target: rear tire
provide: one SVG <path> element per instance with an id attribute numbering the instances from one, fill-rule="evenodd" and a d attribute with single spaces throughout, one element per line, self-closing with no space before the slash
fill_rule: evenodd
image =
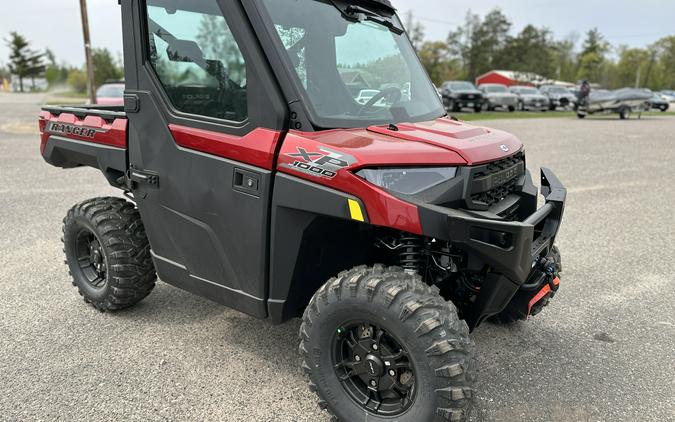
<path id="1" fill-rule="evenodd" d="M 444 301 L 437 290 L 426 285 L 418 275 L 407 274 L 401 269 L 377 265 L 372 268 L 360 267 L 345 272 L 327 282 L 314 296 L 305 311 L 300 331 L 300 351 L 303 361 L 302 368 L 309 378 L 310 389 L 318 394 L 320 407 L 328 410 L 336 420 L 348 422 L 366 420 L 375 422 L 462 421 L 468 419 L 473 403 L 474 366 L 473 347 L 466 323 L 458 318 L 457 310 L 452 303 Z"/>
<path id="2" fill-rule="evenodd" d="M 515 112 L 515 107 L 513 106 L 508 106 L 508 111 L 512 113 L 513 112 Z"/>
<path id="3" fill-rule="evenodd" d="M 139 214 L 134 205 L 120 198 L 96 198 L 79 203 L 72 208 L 64 219 L 63 236 L 64 250 L 69 271 L 73 279 L 73 284 L 85 301 L 101 311 L 113 311 L 131 307 L 146 297 L 155 286 L 156 276 L 150 253 L 150 246 Z"/>

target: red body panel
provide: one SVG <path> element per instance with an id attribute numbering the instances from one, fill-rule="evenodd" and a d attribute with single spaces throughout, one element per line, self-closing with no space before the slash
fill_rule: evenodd
<path id="1" fill-rule="evenodd" d="M 512 155 L 522 148 L 522 143 L 514 136 L 505 132 L 474 126 L 444 118 L 435 121 L 415 124 L 398 124 L 398 131 L 392 131 L 385 127 L 370 127 L 369 131 L 409 141 L 431 145 L 453 152 L 459 156 L 469 165 L 475 165 L 500 159 Z M 434 164 L 433 161 L 427 164 Z"/>
<path id="2" fill-rule="evenodd" d="M 183 147 L 241 162 L 269 170 L 273 170 L 274 156 L 281 133 L 273 130 L 259 128 L 242 137 L 234 136 L 222 133 L 181 126 L 171 124 L 169 128 L 177 144 Z"/>
<path id="3" fill-rule="evenodd" d="M 396 141 L 393 149 L 385 149 L 386 141 L 372 138 L 378 135 L 367 136 L 366 130 L 339 131 L 306 134 L 292 132 L 285 138 L 278 161 L 278 170 L 358 197 L 364 203 L 370 224 L 394 228 L 421 235 L 422 231 L 417 207 L 393 196 L 352 173 L 359 165 L 367 163 L 376 163 L 380 165 L 389 165 L 397 163 L 395 156 L 403 157 L 405 153 L 404 142 Z M 315 177 L 286 167 L 297 159 L 289 155 L 298 153 L 298 147 L 311 153 L 319 151 L 321 147 L 328 147 L 353 156 L 358 160 L 356 164 L 339 171 L 334 178 Z M 408 164 L 414 164 L 417 157 L 409 153 Z M 425 154 L 431 154 L 433 150 L 424 145 Z M 377 152 L 381 147 L 384 154 L 380 156 Z M 443 151 L 439 150 L 436 155 L 441 156 Z M 437 158 L 439 165 L 443 159 Z M 322 135 L 328 137 L 323 140 Z"/>
<path id="4" fill-rule="evenodd" d="M 80 118 L 70 113 L 61 113 L 58 116 L 46 111 L 41 111 L 39 118 L 39 128 L 41 136 L 41 153 L 43 152 L 48 139 L 52 135 L 60 136 L 81 141 L 106 145 L 126 149 L 127 147 L 127 134 L 128 120 L 125 118 L 116 118 L 111 123 L 98 116 L 93 115 Z M 73 133 L 68 133 L 60 131 L 47 131 L 47 123 L 54 123 L 66 125 L 69 128 L 76 128 L 81 130 L 90 129 L 94 136 L 85 136 Z"/>
<path id="5" fill-rule="evenodd" d="M 447 119 L 427 123 L 398 125 L 398 131 L 393 131 L 385 127 L 372 127 L 367 129 L 335 130 L 307 133 L 291 131 L 284 140 L 278 160 L 278 170 L 358 197 L 365 204 L 370 223 L 402 230 L 412 233 L 421 234 L 422 230 L 417 207 L 395 197 L 357 176 L 352 172 L 365 167 L 420 166 L 458 166 L 475 164 L 497 160 L 511 155 L 522 149 L 520 141 L 512 135 L 503 132 L 477 127 Z M 293 163 L 304 158 L 298 156 L 299 148 L 310 154 L 326 152 L 326 148 L 350 156 L 350 164 L 335 173 L 334 177 L 321 177 L 291 168 Z"/>

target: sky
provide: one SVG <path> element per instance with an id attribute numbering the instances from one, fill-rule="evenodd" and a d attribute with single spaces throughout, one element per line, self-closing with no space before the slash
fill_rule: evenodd
<path id="1" fill-rule="evenodd" d="M 613 45 L 625 44 L 630 46 L 643 47 L 664 36 L 675 34 L 675 0 L 464 0 L 391 0 L 402 16 L 410 9 L 426 28 L 427 39 L 444 41 L 448 33 L 462 23 L 468 10 L 483 15 L 497 6 L 513 21 L 515 32 L 529 23 L 550 28 L 558 39 L 572 33 L 582 34 L 596 26 Z M 0 65 L 7 64 L 8 50 L 4 42 L 10 31 L 18 31 L 30 40 L 34 49 L 50 48 L 59 60 L 74 65 L 83 65 L 84 59 L 78 0 L 28 0 L 14 1 L 4 0 L 0 7 Z M 121 19 L 117 0 L 88 0 L 89 16 L 93 47 L 106 47 L 116 55 L 121 54 L 122 47 Z"/>

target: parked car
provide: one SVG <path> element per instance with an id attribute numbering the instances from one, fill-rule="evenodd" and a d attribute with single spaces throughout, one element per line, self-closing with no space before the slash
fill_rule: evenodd
<path id="1" fill-rule="evenodd" d="M 498 108 L 510 111 L 511 112 L 515 111 L 518 104 L 518 99 L 517 95 L 509 91 L 505 85 L 501 84 L 483 84 L 479 86 L 479 90 L 483 93 L 485 100 L 483 108 L 487 108 L 487 110 L 492 111 Z"/>
<path id="2" fill-rule="evenodd" d="M 577 100 L 577 95 L 569 89 L 565 87 L 552 85 L 545 85 L 540 88 L 541 93 L 549 98 L 549 109 L 554 112 L 559 107 L 565 108 L 570 107 L 575 107 Z"/>
<path id="3" fill-rule="evenodd" d="M 526 110 L 535 111 L 547 111 L 549 108 L 549 99 L 536 88 L 529 86 L 514 86 L 509 89 L 510 91 L 518 96 L 518 102 L 517 109 L 522 111 Z"/>
<path id="4" fill-rule="evenodd" d="M 447 110 L 457 112 L 461 111 L 462 108 L 470 108 L 477 112 L 481 112 L 484 102 L 484 96 L 471 82 L 461 81 L 445 81 L 441 87 L 441 91 L 443 102 Z"/>
<path id="5" fill-rule="evenodd" d="M 659 93 L 653 93 L 653 97 L 649 100 L 649 104 L 651 109 L 657 109 L 663 112 L 667 111 L 670 106 L 670 102 L 665 99 L 666 98 Z"/>
<path id="6" fill-rule="evenodd" d="M 438 88 L 435 84 L 434 87 L 440 100 L 443 102 L 443 98 L 442 93 L 440 88 Z"/>
<path id="7" fill-rule="evenodd" d="M 675 91 L 669 90 L 664 90 L 658 93 L 663 97 L 664 101 L 665 100 L 670 103 L 671 103 L 675 102 Z"/>
<path id="8" fill-rule="evenodd" d="M 125 83 L 122 81 L 116 81 L 114 82 L 107 82 L 102 85 L 98 89 L 96 95 L 97 99 L 96 103 L 100 105 L 120 106 L 124 105 L 124 97 Z"/>

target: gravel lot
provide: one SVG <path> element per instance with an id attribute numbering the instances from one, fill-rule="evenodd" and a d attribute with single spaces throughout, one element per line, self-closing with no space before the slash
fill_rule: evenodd
<path id="1" fill-rule="evenodd" d="M 94 169 L 59 170 L 45 164 L 39 155 L 35 119 L 42 96 L 0 94 L 0 397 L 0 420 L 113 420 L 326 421 L 305 385 L 296 351 L 297 320 L 278 328 L 160 283 L 151 296 L 134 309 L 113 315 L 99 313 L 83 303 L 68 280 L 60 247 L 61 220 L 72 203 L 91 197 L 116 193 Z M 675 283 L 672 268 L 675 257 L 675 117 L 653 117 L 620 122 L 618 118 L 506 120 L 481 123 L 516 133 L 527 145 L 529 166 L 533 170 L 543 163 L 554 170 L 569 189 L 569 201 L 560 240 L 565 272 L 561 289 L 551 306 L 534 319 L 508 328 L 485 324 L 473 334 L 479 351 L 478 420 L 495 421 L 675 421 Z"/>

